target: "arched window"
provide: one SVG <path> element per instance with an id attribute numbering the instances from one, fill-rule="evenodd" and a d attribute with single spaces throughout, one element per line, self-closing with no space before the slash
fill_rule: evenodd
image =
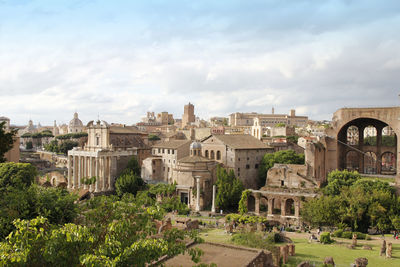
<path id="1" fill-rule="evenodd" d="M 359 131 L 358 127 L 354 126 L 350 126 L 347 130 L 347 144 L 352 145 L 358 145 L 359 141 Z"/>
<path id="2" fill-rule="evenodd" d="M 350 171 L 354 171 L 355 170 L 359 171 L 359 154 L 355 151 L 349 151 L 346 155 L 346 169 Z"/>
<path id="3" fill-rule="evenodd" d="M 292 199 L 287 199 L 285 202 L 285 211 L 286 215 L 293 216 L 295 213 L 294 200 Z"/>
<path id="4" fill-rule="evenodd" d="M 363 144 L 369 146 L 376 146 L 377 144 L 377 131 L 375 127 L 373 126 L 369 126 L 365 127 L 363 135 L 364 135 L 364 137 Z"/>
<path id="5" fill-rule="evenodd" d="M 369 174 L 376 174 L 377 172 L 377 168 L 376 170 L 377 164 L 377 157 L 375 153 L 373 152 L 367 152 L 364 156 L 364 173 Z"/>
<path id="6" fill-rule="evenodd" d="M 209 158 L 209 151 L 207 150 L 205 150 L 205 157 L 208 158 Z"/>
<path id="7" fill-rule="evenodd" d="M 217 154 L 216 159 L 219 160 L 221 159 L 221 152 L 219 151 L 217 151 Z"/>
<path id="8" fill-rule="evenodd" d="M 210 155 L 211 153 L 211 157 L 209 158 L 214 159 L 215 157 L 215 155 L 213 150 L 212 149 Z"/>

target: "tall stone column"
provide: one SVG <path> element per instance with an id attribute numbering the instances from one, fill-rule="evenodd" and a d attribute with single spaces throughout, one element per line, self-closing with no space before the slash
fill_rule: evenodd
<path id="1" fill-rule="evenodd" d="M 100 174 L 99 159 L 97 156 L 95 159 L 95 174 L 96 178 L 95 187 L 95 192 L 99 192 L 100 190 L 100 176 L 99 178 Z"/>
<path id="2" fill-rule="evenodd" d="M 80 156 L 76 157 L 78 158 L 78 172 L 77 187 L 79 189 L 81 184 L 82 174 L 82 157 Z"/>
<path id="3" fill-rule="evenodd" d="M 84 159 L 85 164 L 84 162 L 85 169 L 84 176 L 85 178 L 89 178 L 90 174 L 89 176 L 89 157 L 85 156 Z M 83 187 L 84 189 L 88 189 L 88 185 L 86 184 L 84 184 Z"/>
<path id="4" fill-rule="evenodd" d="M 71 171 L 72 165 L 71 167 L 72 163 L 72 156 L 68 155 L 68 164 L 67 162 L 68 166 L 68 188 L 71 189 L 72 187 L 72 169 Z"/>
<path id="5" fill-rule="evenodd" d="M 215 213 L 216 211 L 215 205 L 216 189 L 216 185 L 213 185 L 212 200 L 212 205 L 211 212 Z"/>
<path id="6" fill-rule="evenodd" d="M 295 200 L 294 204 L 295 210 L 295 217 L 299 218 L 300 216 L 300 200 L 296 199 L 298 200 Z"/>
<path id="7" fill-rule="evenodd" d="M 94 177 L 95 176 L 94 167 L 94 157 L 90 157 L 89 161 L 90 167 L 90 178 Z M 94 185 L 92 184 L 90 184 L 89 189 L 90 192 L 93 192 L 94 190 Z"/>
<path id="8" fill-rule="evenodd" d="M 111 159 L 109 182 L 109 189 L 110 191 L 114 190 L 114 177 L 116 176 L 116 172 L 117 158 L 114 156 L 112 156 Z"/>
<path id="9" fill-rule="evenodd" d="M 285 206 L 286 202 L 285 199 L 282 199 L 281 202 L 281 216 L 286 216 L 286 204 Z"/>
<path id="10" fill-rule="evenodd" d="M 273 208 L 274 200 L 273 198 L 269 198 L 268 201 L 268 210 L 267 215 L 273 215 Z"/>
<path id="11" fill-rule="evenodd" d="M 196 186 L 197 184 L 196 188 L 197 190 L 196 194 L 197 192 L 196 197 L 196 211 L 200 211 L 200 179 L 198 176 L 196 179 Z"/>
<path id="12" fill-rule="evenodd" d="M 260 196 L 259 194 L 255 194 L 255 214 L 258 215 L 260 214 Z"/>
<path id="13" fill-rule="evenodd" d="M 73 178 L 74 182 L 73 183 L 73 187 L 74 189 L 78 189 L 78 178 L 79 180 L 78 175 L 79 177 L 78 170 L 79 163 L 78 159 L 78 156 L 74 156 L 74 161 Z"/>

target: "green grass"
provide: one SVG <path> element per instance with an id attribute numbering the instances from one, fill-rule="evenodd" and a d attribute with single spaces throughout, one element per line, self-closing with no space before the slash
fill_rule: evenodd
<path id="1" fill-rule="evenodd" d="M 378 267 L 400 266 L 400 244 L 393 244 L 392 259 L 388 259 L 379 256 L 380 249 L 380 245 L 365 241 L 366 242 L 359 241 L 356 249 L 352 250 L 346 247 L 348 243 L 341 243 L 342 239 L 337 239 L 338 243 L 326 245 L 318 243 L 310 243 L 305 239 L 293 239 L 295 244 L 296 256 L 294 257 L 290 257 L 287 266 L 295 266 L 299 263 L 306 260 L 316 264 L 316 266 L 322 266 L 324 258 L 330 256 L 334 259 L 336 266 L 350 266 L 350 263 L 354 263 L 355 258 L 364 257 L 368 259 L 368 266 L 380 266 Z M 373 250 L 362 250 L 362 244 L 367 244 L 371 246 Z"/>
<path id="2" fill-rule="evenodd" d="M 392 259 L 388 259 L 379 256 L 381 242 L 371 241 L 358 240 L 358 246 L 353 250 L 347 248 L 346 245 L 351 243 L 351 240 L 339 238 L 334 238 L 337 242 L 327 245 L 316 243 L 308 243 L 307 238 L 293 238 L 295 245 L 296 256 L 290 257 L 287 266 L 295 266 L 299 263 L 306 260 L 316 264 L 316 266 L 321 266 L 325 257 L 332 256 L 335 262 L 337 267 L 348 267 L 356 258 L 363 257 L 368 258 L 368 266 L 375 267 L 373 266 L 384 267 L 400 266 L 400 244 L 393 244 Z M 231 240 L 232 236 L 225 233 L 223 229 L 209 229 L 201 232 L 200 236 L 207 242 L 221 243 L 235 245 Z M 363 250 L 362 245 L 368 245 L 372 247 L 372 250 Z M 386 235 L 387 242 L 392 242 L 392 235 Z"/>

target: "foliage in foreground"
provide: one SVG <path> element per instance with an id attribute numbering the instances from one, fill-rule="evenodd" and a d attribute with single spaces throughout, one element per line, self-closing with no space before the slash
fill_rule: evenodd
<path id="1" fill-rule="evenodd" d="M 97 197 L 87 202 L 83 208 L 79 224 L 65 224 L 61 226 L 50 224 L 48 219 L 40 217 L 30 220 L 21 220 L 17 219 L 14 223 L 16 230 L 8 236 L 5 242 L 0 243 L 1 265 L 8 265 L 12 264 L 22 266 L 29 264 L 37 266 L 144 266 L 165 255 L 173 256 L 187 251 L 192 257 L 195 262 L 199 261 L 200 252 L 195 249 L 186 249 L 184 239 L 189 238 L 200 242 L 195 231 L 187 232 L 174 229 L 165 232 L 162 236 L 156 235 L 157 231 L 155 221 L 163 218 L 164 211 L 157 205 L 147 207 L 136 201 L 132 195 L 126 195 L 120 200 L 115 197 Z"/>

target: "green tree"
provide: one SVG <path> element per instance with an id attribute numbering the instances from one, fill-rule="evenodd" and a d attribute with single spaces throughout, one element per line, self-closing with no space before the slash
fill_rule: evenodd
<path id="1" fill-rule="evenodd" d="M 33 144 L 32 141 L 28 141 L 26 144 L 26 149 L 29 150 L 33 148 Z"/>
<path id="2" fill-rule="evenodd" d="M 4 158 L 5 153 L 12 149 L 14 142 L 15 137 L 18 130 L 12 129 L 10 131 L 6 131 L 5 126 L 6 128 L 5 123 L 7 122 L 0 122 L 0 163 L 6 161 L 5 156 Z"/>
<path id="3" fill-rule="evenodd" d="M 258 186 L 260 187 L 264 185 L 265 185 L 268 170 L 276 163 L 287 164 L 304 164 L 304 154 L 297 154 L 295 151 L 291 150 L 284 150 L 273 153 L 266 153 L 261 161 L 259 171 L 259 179 Z"/>
<path id="4" fill-rule="evenodd" d="M 137 191 L 139 191 L 144 184 L 144 182 L 141 178 L 141 177 L 136 174 L 132 171 L 129 172 L 125 172 L 117 178 L 115 185 L 115 188 L 118 196 L 122 197 L 121 196 L 126 193 L 130 193 L 134 195 L 136 195 Z"/>
<path id="5" fill-rule="evenodd" d="M 346 170 L 342 171 L 336 170 L 329 173 L 327 178 L 328 184 L 324 189 L 324 193 L 328 195 L 339 195 L 343 187 L 348 187 L 352 185 L 359 179 L 361 179 L 361 178 L 360 174 L 356 171 L 348 171 Z"/>
<path id="6" fill-rule="evenodd" d="M 161 140 L 159 136 L 153 134 L 149 134 L 148 139 L 148 140 L 152 141 L 156 141 Z"/>
<path id="7" fill-rule="evenodd" d="M 344 216 L 343 204 L 343 200 L 338 196 L 322 196 L 322 197 L 309 200 L 310 201 L 305 202 L 301 211 L 303 220 L 308 223 L 314 227 L 321 226 L 332 226 L 341 224 Z"/>
<path id="8" fill-rule="evenodd" d="M 237 211 L 239 202 L 240 201 L 242 192 L 244 189 L 243 183 L 235 177 L 233 170 L 230 170 L 229 173 L 225 169 L 218 165 L 217 170 L 217 177 L 216 186 L 217 184 L 216 204 L 220 209 L 225 210 Z"/>
<path id="9" fill-rule="evenodd" d="M 64 140 L 66 141 L 63 141 L 59 147 L 59 151 L 65 155 L 67 155 L 68 151 L 73 149 L 73 148 L 78 146 L 78 142 L 73 141 L 69 140 Z"/>
<path id="10" fill-rule="evenodd" d="M 10 162 L 6 163 L 0 163 L 0 192 L 4 190 L 8 187 L 11 187 L 23 189 L 30 186 L 34 181 L 37 174 L 37 170 L 33 165 L 26 163 L 19 163 Z"/>
<path id="11" fill-rule="evenodd" d="M 136 156 L 133 156 L 128 162 L 127 166 L 125 170 L 125 171 L 129 172 L 133 172 L 135 175 L 140 176 L 141 174 L 141 168 L 138 161 Z"/>

